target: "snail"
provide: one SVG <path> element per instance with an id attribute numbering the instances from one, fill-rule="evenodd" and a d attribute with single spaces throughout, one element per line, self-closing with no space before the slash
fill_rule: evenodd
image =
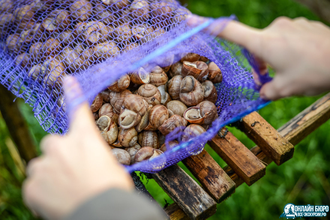
<path id="1" fill-rule="evenodd" d="M 197 79 L 198 81 L 203 82 L 207 79 L 209 73 L 209 69 L 207 64 L 206 63 L 201 61 L 197 61 L 193 62 L 183 61 L 182 74 L 183 77 L 190 75 Z"/>
<path id="2" fill-rule="evenodd" d="M 97 126 L 101 132 L 101 134 L 104 139 L 108 144 L 112 144 L 113 143 L 117 140 L 118 132 L 118 128 L 116 123 L 112 121 L 112 119 L 105 115 L 103 115 L 96 121 Z"/>
<path id="3" fill-rule="evenodd" d="M 174 114 L 178 115 L 182 117 L 184 112 L 187 108 L 187 106 L 182 102 L 178 100 L 173 100 L 169 102 L 166 105 L 166 106 L 171 113 L 172 111 L 172 114 Z"/>
<path id="4" fill-rule="evenodd" d="M 119 122 L 118 122 L 120 127 L 124 129 L 128 129 L 133 127 L 139 124 L 141 119 L 141 115 L 133 111 L 126 109 L 119 115 Z"/>
<path id="5" fill-rule="evenodd" d="M 157 149 L 160 147 L 157 133 L 154 131 L 142 131 L 138 136 L 138 140 L 139 144 L 143 147 L 151 147 Z"/>
<path id="6" fill-rule="evenodd" d="M 138 139 L 137 132 L 134 127 L 133 128 L 125 129 L 120 129 L 118 137 L 118 139 L 120 143 L 123 147 L 131 147 L 135 145 L 136 144 Z"/>
<path id="7" fill-rule="evenodd" d="M 195 53 L 187 53 L 183 55 L 181 59 L 182 64 L 184 61 L 193 62 L 198 61 L 200 59 L 200 55 Z"/>
<path id="8" fill-rule="evenodd" d="M 123 91 L 129 87 L 130 83 L 130 77 L 126 74 L 123 76 L 118 80 L 110 86 L 109 85 L 108 89 L 115 92 L 119 92 Z"/>
<path id="9" fill-rule="evenodd" d="M 145 84 L 141 86 L 140 87 L 137 92 L 137 94 L 143 97 L 147 102 L 149 104 L 155 106 L 153 105 L 157 105 L 161 103 L 161 94 L 157 87 L 151 84 Z"/>
<path id="10" fill-rule="evenodd" d="M 168 81 L 168 77 L 167 75 L 161 67 L 157 66 L 152 70 L 152 72 L 150 74 L 150 84 L 152 84 L 156 86 L 158 86 L 166 84 Z"/>
<path id="11" fill-rule="evenodd" d="M 214 85 L 211 81 L 207 80 L 206 81 L 202 83 L 202 85 L 204 92 L 204 100 L 206 100 L 210 101 L 214 103 L 217 101 L 217 91 Z"/>
<path id="12" fill-rule="evenodd" d="M 209 70 L 208 80 L 212 81 L 214 83 L 218 83 L 222 82 L 222 73 L 220 69 L 214 62 L 210 62 L 208 66 Z"/>
<path id="13" fill-rule="evenodd" d="M 180 86 L 183 79 L 184 78 L 180 75 L 176 75 L 178 76 L 174 76 L 173 78 L 168 81 L 168 92 L 172 99 L 175 100 L 179 99 L 180 97 Z"/>
<path id="14" fill-rule="evenodd" d="M 168 134 L 174 130 L 179 127 L 186 127 L 188 122 L 187 121 L 187 120 L 178 115 L 173 115 L 165 121 L 164 122 L 158 129 L 163 135 L 167 135 Z"/>
<path id="15" fill-rule="evenodd" d="M 217 113 L 217 109 L 213 102 L 207 101 L 203 101 L 196 106 L 188 109 L 184 112 L 184 117 L 189 123 L 205 125 L 209 125 L 218 117 Z"/>
<path id="16" fill-rule="evenodd" d="M 193 77 L 191 76 L 186 76 L 182 81 L 180 85 L 180 100 L 185 104 L 188 106 L 193 106 L 199 104 L 204 98 L 204 91 L 202 86 L 200 82 Z"/>
<path id="17" fill-rule="evenodd" d="M 117 148 L 115 148 L 111 150 L 112 154 L 117 158 L 118 162 L 124 165 L 130 165 L 131 163 L 131 155 L 125 150 Z"/>
<path id="18" fill-rule="evenodd" d="M 146 84 L 150 82 L 150 78 L 149 73 L 147 73 L 145 69 L 142 67 L 140 67 L 137 71 L 131 74 L 130 75 L 131 82 L 132 82 L 139 85 L 144 84 Z"/>

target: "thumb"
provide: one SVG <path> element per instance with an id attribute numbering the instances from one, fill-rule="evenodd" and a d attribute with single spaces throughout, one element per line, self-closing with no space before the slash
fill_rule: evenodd
<path id="1" fill-rule="evenodd" d="M 237 21 L 226 18 L 219 18 L 214 21 L 210 26 L 206 28 L 206 32 L 218 37 L 223 38 L 234 43 L 244 47 L 257 56 L 261 56 L 261 50 L 260 43 L 262 39 L 263 35 L 262 35 L 260 30 L 248 26 L 241 23 Z M 209 19 L 195 15 L 189 15 L 187 19 L 187 24 L 193 27 L 197 26 L 207 21 Z"/>
<path id="2" fill-rule="evenodd" d="M 67 76 L 64 80 L 63 86 L 68 114 L 70 127 L 69 128 L 69 133 L 85 130 L 90 128 L 94 128 L 95 126 L 94 118 L 89 107 L 88 102 L 84 98 L 82 90 L 76 78 L 72 76 Z M 84 100 L 81 103 L 77 102 L 80 100 Z"/>
<path id="3" fill-rule="evenodd" d="M 273 80 L 269 82 L 264 84 L 261 88 L 260 93 L 260 97 L 266 100 L 275 100 L 288 96 L 290 91 L 290 83 L 286 82 L 288 81 L 284 79 L 283 78 L 280 74 L 277 74 L 273 79 Z"/>

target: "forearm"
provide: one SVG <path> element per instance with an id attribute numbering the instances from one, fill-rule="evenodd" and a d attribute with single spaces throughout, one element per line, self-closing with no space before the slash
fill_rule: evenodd
<path id="1" fill-rule="evenodd" d="M 133 219 L 138 220 L 163 220 L 168 218 L 164 212 L 155 204 L 151 202 L 143 196 L 139 195 L 135 192 L 129 192 L 117 189 L 111 189 L 92 198 L 81 205 L 72 213 L 68 216 L 63 219 L 66 220 L 88 220 L 92 219 L 105 220 L 109 219 L 124 220 L 129 220 Z"/>

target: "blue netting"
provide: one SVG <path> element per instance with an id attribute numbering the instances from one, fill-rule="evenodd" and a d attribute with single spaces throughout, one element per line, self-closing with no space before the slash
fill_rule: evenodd
<path id="1" fill-rule="evenodd" d="M 146 72 L 151 72 L 156 66 L 167 67 L 179 61 L 184 53 L 196 53 L 215 63 L 221 70 L 223 78 L 222 82 L 215 85 L 218 95 L 216 103 L 218 117 L 206 132 L 188 141 L 182 141 L 182 129 L 177 129 L 166 136 L 166 141 L 177 140 L 181 144 L 170 148 L 162 155 L 153 159 L 132 165 L 127 168 L 130 172 L 136 170 L 147 172 L 156 172 L 177 162 L 191 155 L 198 154 L 203 148 L 205 143 L 217 134 L 220 128 L 263 106 L 266 102 L 259 97 L 258 89 L 255 84 L 251 72 L 251 66 L 257 70 L 257 64 L 246 50 L 201 31 L 215 21 L 209 20 L 200 26 L 195 28 L 188 27 L 185 21 L 190 12 L 174 0 L 68 0 L 23 0 L 19 1 L 5 0 L 0 7 L 1 44 L 0 48 L 1 60 L 0 82 L 18 97 L 22 98 L 33 107 L 36 117 L 44 129 L 50 133 L 65 133 L 68 129 L 68 120 L 66 112 L 86 99 L 92 103 L 96 95 L 111 85 L 123 75 L 137 71 L 142 66 Z M 83 88 L 84 96 L 65 106 L 62 85 L 63 79 L 67 75 L 75 75 Z M 216 21 L 222 24 L 221 30 L 231 18 L 221 18 Z M 266 76 L 261 76 L 261 82 L 265 83 L 271 79 Z"/>

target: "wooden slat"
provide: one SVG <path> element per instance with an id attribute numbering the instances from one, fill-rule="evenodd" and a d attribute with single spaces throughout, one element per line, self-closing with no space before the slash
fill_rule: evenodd
<path id="1" fill-rule="evenodd" d="M 213 149 L 248 185 L 251 185 L 265 175 L 265 166 L 255 155 L 238 140 L 232 133 L 228 132 L 224 139 L 217 136 L 212 139 L 209 144 Z"/>
<path id="2" fill-rule="evenodd" d="M 328 93 L 296 116 L 279 129 L 278 128 L 278 132 L 287 140 L 294 145 L 296 145 L 329 119 L 330 119 L 330 93 Z M 259 146 L 254 146 L 256 147 L 251 148 L 251 152 L 257 156 L 261 160 L 265 162 L 265 164 L 270 164 L 273 160 L 265 154 L 260 148 Z M 240 185 L 245 182 L 228 166 L 224 168 L 226 172 L 236 184 L 236 188 Z"/>
<path id="3" fill-rule="evenodd" d="M 293 157 L 294 150 L 294 146 L 280 135 L 275 128 L 274 128 L 261 116 L 257 112 L 253 112 L 242 119 L 242 127 L 245 134 L 260 147 L 265 154 L 269 157 L 278 165 L 280 165 L 287 161 Z"/>
<path id="4" fill-rule="evenodd" d="M 198 180 L 204 188 L 215 200 L 218 203 L 224 200 L 230 196 L 235 190 L 235 184 L 232 180 L 213 158 L 209 155 L 207 151 L 203 150 L 200 154 L 193 156 L 187 158 L 182 161 L 185 165 Z"/>
<path id="5" fill-rule="evenodd" d="M 180 208 L 177 204 L 178 203 L 174 203 L 170 205 L 166 208 L 164 210 L 170 218 L 170 220 L 189 220 L 189 218 Z"/>
<path id="6" fill-rule="evenodd" d="M 15 103 L 13 101 L 16 97 L 2 85 L 0 85 L 0 110 L 5 121 L 9 132 L 13 140 L 22 159 L 27 163 L 32 159 L 37 156 L 36 144 L 33 139 L 23 116 L 20 111 L 18 107 L 18 99 Z"/>
<path id="7" fill-rule="evenodd" d="M 216 212 L 216 203 L 212 197 L 205 192 L 189 175 L 184 172 L 184 170 L 177 165 L 174 165 L 163 170 L 156 174 L 152 174 L 154 179 L 164 190 L 178 205 L 191 219 L 206 219 L 211 216 Z"/>
<path id="8" fill-rule="evenodd" d="M 324 96 L 303 111 L 283 126 L 278 129 L 279 133 L 287 139 L 291 144 L 295 145 L 305 138 L 307 136 L 325 122 L 330 118 L 330 92 Z"/>
<path id="9" fill-rule="evenodd" d="M 329 93 L 314 103 L 292 119 L 279 129 L 278 128 L 278 132 L 287 140 L 294 145 L 298 144 L 302 140 L 312 132 L 327 121 L 330 117 L 330 93 Z M 224 168 L 226 172 L 236 184 L 236 188 L 245 182 L 228 166 Z M 258 146 L 256 146 L 251 149 L 252 153 L 256 155 L 259 159 L 263 161 L 267 164 L 270 164 L 272 160 L 264 154 Z M 183 211 L 175 204 L 171 204 L 171 213 L 179 213 Z M 186 218 L 172 218 L 175 220 L 186 220 Z"/>

